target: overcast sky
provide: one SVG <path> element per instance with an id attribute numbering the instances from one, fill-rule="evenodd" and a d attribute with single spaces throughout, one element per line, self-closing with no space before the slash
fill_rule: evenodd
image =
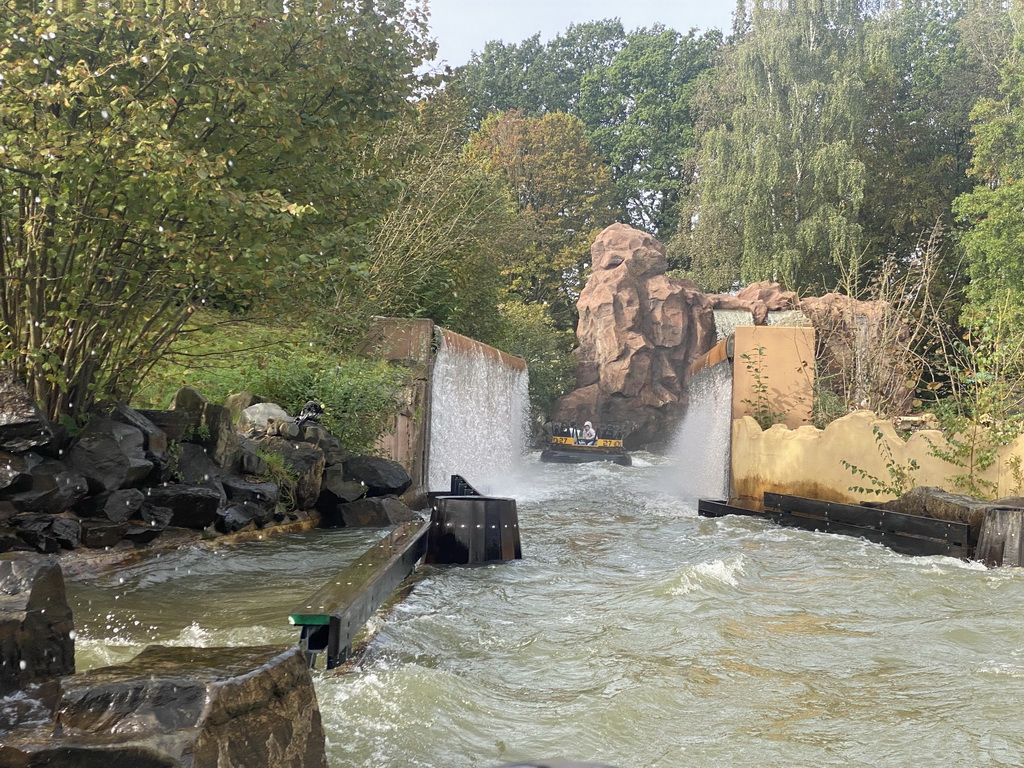
<path id="1" fill-rule="evenodd" d="M 712 28 L 729 29 L 736 0 L 580 0 L 429 0 L 431 30 L 439 45 L 439 59 L 452 66 L 459 66 L 467 62 L 472 52 L 482 50 L 486 42 L 499 39 L 509 43 L 517 43 L 539 32 L 542 42 L 552 38 L 572 24 L 611 18 L 620 18 L 626 31 L 658 23 L 685 33 L 694 27 L 704 30 Z"/>

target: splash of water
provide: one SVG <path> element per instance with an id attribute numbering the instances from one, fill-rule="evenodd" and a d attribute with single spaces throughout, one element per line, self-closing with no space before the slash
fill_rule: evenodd
<path id="1" fill-rule="evenodd" d="M 732 384 L 731 364 L 721 363 L 694 375 L 689 382 L 689 406 L 674 438 L 670 452 L 672 469 L 668 481 L 670 489 L 686 501 L 702 498 L 726 500 L 729 496 L 729 470 L 731 458 Z"/>
<path id="2" fill-rule="evenodd" d="M 505 476 L 517 469 L 527 448 L 529 395 L 528 390 L 528 372 L 511 367 L 499 354 L 481 344 L 452 344 L 449 335 L 442 334 L 434 362 L 431 386 L 431 402 L 428 486 L 430 491 L 443 491 L 449 488 L 451 474 L 463 475 L 480 493 L 492 493 Z"/>
<path id="3" fill-rule="evenodd" d="M 718 309 L 713 312 L 715 321 L 717 341 L 721 342 L 733 333 L 736 327 L 743 326 L 749 326 L 754 324 L 752 313 L 747 310 L 732 310 Z"/>

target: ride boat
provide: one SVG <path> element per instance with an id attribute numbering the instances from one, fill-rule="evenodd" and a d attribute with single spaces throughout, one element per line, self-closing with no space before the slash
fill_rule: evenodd
<path id="1" fill-rule="evenodd" d="M 546 426 L 548 433 L 548 446 L 541 452 L 541 462 L 558 463 L 583 463 L 597 461 L 609 461 L 624 466 L 632 466 L 632 460 L 623 445 L 623 440 L 630 430 L 628 425 L 613 423 L 593 425 L 586 421 L 582 427 L 576 422 L 554 422 Z M 593 436 L 589 435 L 588 427 L 592 427 Z"/>

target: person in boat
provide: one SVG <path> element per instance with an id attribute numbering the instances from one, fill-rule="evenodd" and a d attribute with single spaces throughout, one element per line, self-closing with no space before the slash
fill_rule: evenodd
<path id="1" fill-rule="evenodd" d="M 580 433 L 578 442 L 582 445 L 596 445 L 596 433 L 591 422 L 590 421 L 586 421 L 583 428 Z"/>

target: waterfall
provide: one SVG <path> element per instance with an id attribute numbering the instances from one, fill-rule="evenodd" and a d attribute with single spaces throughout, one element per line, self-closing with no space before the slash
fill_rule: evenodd
<path id="1" fill-rule="evenodd" d="M 671 491 L 687 501 L 702 498 L 728 500 L 731 452 L 732 396 L 732 365 L 726 361 L 700 371 L 691 378 L 689 384 L 689 401 L 686 413 L 673 440 L 670 452 L 672 473 L 668 480 Z"/>
<path id="2" fill-rule="evenodd" d="M 717 342 L 721 342 L 733 333 L 736 327 L 753 325 L 753 318 L 751 312 L 746 310 L 717 309 L 713 312 L 716 329 Z"/>
<path id="3" fill-rule="evenodd" d="M 497 482 L 517 468 L 527 448 L 529 400 L 527 370 L 521 359 L 512 357 L 493 348 L 451 332 L 438 329 L 438 348 L 434 359 L 431 386 L 428 480 L 428 491 L 443 491 L 449 488 L 451 474 L 463 475 L 480 493 L 491 493 Z"/>

